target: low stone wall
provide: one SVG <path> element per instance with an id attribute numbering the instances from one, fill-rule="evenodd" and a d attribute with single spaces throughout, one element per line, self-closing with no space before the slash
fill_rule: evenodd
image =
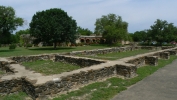
<path id="1" fill-rule="evenodd" d="M 140 57 L 133 59 L 132 59 L 126 62 L 129 63 L 134 64 L 137 68 L 141 67 L 145 65 L 151 65 L 156 66 L 158 63 L 158 56 L 142 56 L 144 57 Z"/>
<path id="2" fill-rule="evenodd" d="M 40 55 L 26 56 L 21 56 L 13 57 L 9 58 L 11 59 L 17 62 L 17 63 L 26 62 L 30 62 L 38 60 L 48 60 L 53 59 L 54 55 L 50 54 L 52 55 Z"/>
<path id="3" fill-rule="evenodd" d="M 127 61 L 127 63 L 130 63 L 136 65 L 138 67 L 140 67 L 146 65 L 151 65 L 156 66 L 158 63 L 158 59 L 169 59 L 170 57 L 170 52 L 172 56 L 173 55 L 176 55 L 177 50 L 176 52 L 176 50 L 166 50 L 168 51 L 161 52 L 157 52 L 153 54 L 147 55 L 149 56 L 139 57 L 135 58 Z"/>
<path id="4" fill-rule="evenodd" d="M 32 81 L 34 80 L 29 80 L 28 78 L 24 77 L 21 78 L 22 86 L 21 90 L 25 92 L 26 94 L 30 95 L 31 98 L 35 100 L 37 100 L 35 99 L 39 96 L 36 95 L 36 92 L 38 92 L 38 90 L 35 91 L 35 86 L 34 85 L 36 81 L 37 80 Z M 42 91 L 46 90 L 44 89 L 40 90 Z"/>
<path id="5" fill-rule="evenodd" d="M 130 51 L 142 48 L 140 47 L 114 47 L 112 48 L 98 49 L 94 50 L 80 51 L 74 51 L 67 54 L 72 55 L 91 55 L 104 54 L 115 52 L 123 52 Z"/>
<path id="6" fill-rule="evenodd" d="M 139 48 L 143 49 L 152 50 L 156 50 L 157 48 L 158 47 L 150 46 L 142 46 Z"/>
<path id="7" fill-rule="evenodd" d="M 126 77 L 126 78 L 130 78 L 136 76 L 136 66 L 131 64 L 126 65 L 128 64 L 117 65 L 117 64 L 113 66 L 107 66 L 103 68 L 93 70 L 93 69 L 85 71 L 80 71 L 79 73 L 75 73 L 67 76 L 64 76 L 60 78 L 50 81 L 49 81 L 44 84 L 36 85 L 34 84 L 33 86 L 29 85 L 26 85 L 27 89 L 26 89 L 28 94 L 32 96 L 34 98 L 36 98 L 47 95 L 54 95 L 61 92 L 66 91 L 79 85 L 88 84 L 88 83 L 103 79 L 104 78 L 112 76 L 120 75 Z M 29 84 L 30 82 L 26 83 Z"/>
<path id="8" fill-rule="evenodd" d="M 107 61 L 93 59 L 81 57 L 77 57 L 64 55 L 54 54 L 50 54 L 52 55 L 43 55 L 29 56 L 25 56 L 13 57 L 9 58 L 19 63 L 24 62 L 32 62 L 38 60 L 52 60 L 56 62 L 64 62 L 80 66 L 81 68 L 86 67 L 93 65 L 94 65 L 106 62 Z"/>
<path id="9" fill-rule="evenodd" d="M 1 80 L 0 78 L 0 93 L 1 95 L 5 95 L 16 92 L 21 91 L 22 83 L 20 78 L 13 78 L 15 79 L 7 80 Z"/>
<path id="10" fill-rule="evenodd" d="M 159 52 L 160 58 L 165 59 L 169 59 L 170 57 L 170 53 L 168 52 L 161 52 L 160 54 Z"/>
<path id="11" fill-rule="evenodd" d="M 138 46 L 134 47 L 129 46 L 125 47 L 116 47 L 110 48 L 100 49 L 94 50 L 80 51 L 74 51 L 66 54 L 71 55 L 90 55 L 105 54 L 115 52 L 123 52 L 136 50 L 141 49 L 153 50 L 157 50 L 161 49 L 161 47 L 147 46 Z M 171 48 L 169 47 L 165 47 L 167 48 L 162 48 L 164 49 Z"/>
<path id="12" fill-rule="evenodd" d="M 0 61 L 0 70 L 1 70 L 8 74 L 15 73 L 13 69 L 10 67 L 10 63 L 5 61 Z"/>
<path id="13" fill-rule="evenodd" d="M 105 61 L 101 60 L 91 59 L 89 58 L 77 57 L 62 55 L 55 55 L 55 62 L 59 62 L 57 61 L 61 62 L 65 62 L 76 65 L 80 66 L 81 68 L 90 66 L 95 65 L 102 63 L 105 63 Z"/>
<path id="14" fill-rule="evenodd" d="M 145 64 L 147 65 L 151 65 L 155 66 L 158 65 L 158 57 L 156 56 L 146 56 L 145 59 Z"/>
<path id="15" fill-rule="evenodd" d="M 145 57 L 138 57 L 140 58 L 132 59 L 126 62 L 129 63 L 133 64 L 137 67 L 140 67 L 145 65 Z"/>
<path id="16" fill-rule="evenodd" d="M 163 51 L 165 49 L 175 48 L 172 46 L 163 46 L 161 47 Z"/>
<path id="17" fill-rule="evenodd" d="M 177 54 L 177 50 L 170 50 L 166 52 L 169 52 L 170 55 L 176 55 Z"/>
<path id="18" fill-rule="evenodd" d="M 32 80 L 28 79 L 28 76 L 24 77 L 22 76 L 19 78 L 13 78 L 8 80 L 2 80 L 0 77 L 0 94 L 4 95 L 20 91 L 22 90 L 32 97 L 34 100 L 43 96 L 50 95 L 52 95 L 63 92 L 63 91 L 67 91 L 77 86 L 91 83 L 92 82 L 96 81 L 113 76 L 122 76 L 126 78 L 131 78 L 137 75 L 136 74 L 137 67 L 142 66 L 146 64 L 150 65 L 154 65 L 156 66 L 158 62 L 158 58 L 163 58 L 167 59 L 170 57 L 170 53 L 172 55 L 176 55 L 176 49 L 172 49 L 174 50 L 166 50 L 158 52 L 149 53 L 139 56 L 129 57 L 127 61 L 111 61 L 112 63 L 107 62 L 103 63 L 105 61 L 99 61 L 98 59 L 98 63 L 102 63 L 100 67 L 98 67 L 98 65 L 91 66 L 91 68 L 86 67 L 81 70 L 73 71 L 73 73 L 65 74 L 67 73 L 61 74 L 57 77 L 59 78 L 50 79 L 50 81 L 44 81 L 44 83 L 37 84 L 37 80 Z M 17 62 L 21 62 L 39 60 L 45 60 L 45 59 L 49 60 L 64 61 L 69 62 L 75 64 L 77 64 L 91 60 L 91 63 L 97 64 L 97 60 L 93 61 L 90 59 L 76 59 L 77 57 L 66 56 L 62 55 L 46 55 L 42 56 L 35 56 L 21 57 L 23 58 L 17 57 L 16 57 L 11 58 Z M 0 68 L 2 69 L 6 69 L 5 66 L 9 66 L 13 62 L 0 61 Z M 84 63 L 79 65 L 83 66 L 88 66 L 91 64 L 87 64 Z M 83 72 L 83 69 L 87 69 L 85 70 Z M 12 67 L 8 67 L 9 69 Z M 41 78 L 42 76 L 38 77 Z"/>
<path id="19" fill-rule="evenodd" d="M 123 76 L 127 78 L 131 78 L 137 75 L 136 74 L 137 69 L 136 65 L 126 65 L 128 66 L 124 65 L 114 65 L 116 66 L 116 70 L 117 74 Z"/>

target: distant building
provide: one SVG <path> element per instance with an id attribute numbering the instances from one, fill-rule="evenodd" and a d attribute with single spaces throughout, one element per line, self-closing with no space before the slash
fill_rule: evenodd
<path id="1" fill-rule="evenodd" d="M 101 39 L 103 39 L 102 36 L 81 36 L 83 35 L 79 36 L 79 37 L 76 41 L 76 43 L 95 43 L 100 42 Z"/>
<path id="2" fill-rule="evenodd" d="M 76 43 L 99 43 L 101 41 L 107 41 L 103 38 L 101 37 L 103 36 L 84 36 L 82 35 L 77 38 L 79 39 L 76 39 Z M 122 40 L 121 43 L 123 45 L 128 44 L 131 42 Z"/>

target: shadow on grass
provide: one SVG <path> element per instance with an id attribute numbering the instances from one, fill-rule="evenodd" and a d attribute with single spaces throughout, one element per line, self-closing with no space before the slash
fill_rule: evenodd
<path id="1" fill-rule="evenodd" d="M 16 50 L 0 50 L 0 52 L 14 52 Z"/>
<path id="2" fill-rule="evenodd" d="M 27 50 L 65 50 L 74 49 L 76 48 L 68 47 L 59 47 L 55 49 L 51 47 L 44 47 L 40 48 L 30 48 Z"/>

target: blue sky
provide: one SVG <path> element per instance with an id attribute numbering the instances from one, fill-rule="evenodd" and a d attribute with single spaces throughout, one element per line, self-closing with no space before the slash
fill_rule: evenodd
<path id="1" fill-rule="evenodd" d="M 121 16 L 123 20 L 124 21 L 128 22 L 129 26 L 128 27 L 128 32 L 132 33 L 136 31 L 140 31 L 142 30 L 149 29 L 151 25 L 153 25 L 157 18 L 158 19 L 165 20 L 170 23 L 174 23 L 175 26 L 177 26 L 177 0 L 0 0 L 0 5 L 6 6 L 10 6 L 14 8 L 16 12 L 16 16 L 23 18 L 26 22 L 24 26 L 17 29 L 24 29 L 29 28 L 29 24 L 31 21 L 33 15 L 38 11 L 40 11 L 52 8 L 60 8 L 67 12 L 69 16 L 71 16 L 77 21 L 77 25 L 83 27 L 83 28 L 87 28 L 92 31 L 94 31 L 96 19 L 101 18 L 102 15 L 106 15 L 110 13 L 112 13 Z"/>

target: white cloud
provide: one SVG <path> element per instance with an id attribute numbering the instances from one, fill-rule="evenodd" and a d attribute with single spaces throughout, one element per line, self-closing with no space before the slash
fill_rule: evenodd
<path id="1" fill-rule="evenodd" d="M 113 13 L 122 17 L 123 20 L 129 23 L 129 26 L 128 31 L 130 32 L 141 31 L 139 30 L 149 29 L 156 19 L 159 19 L 166 20 L 170 23 L 171 22 L 175 24 L 173 25 L 177 25 L 177 17 L 176 19 L 177 14 L 175 10 L 177 9 L 177 5 L 176 7 L 177 1 L 175 0 L 124 0 L 73 0 L 22 0 L 0 0 L 1 4 L 1 5 L 8 6 L 12 6 L 16 11 L 16 15 L 23 18 L 29 22 L 30 22 L 33 15 L 38 11 L 40 11 L 52 8 L 60 8 L 67 12 L 69 16 L 71 16 L 77 21 L 78 25 L 84 28 L 88 28 L 93 31 L 94 31 L 94 24 L 97 18 L 101 18 L 102 15 L 106 15 L 110 13 Z M 28 26 L 21 28 L 23 29 L 27 27 Z"/>

